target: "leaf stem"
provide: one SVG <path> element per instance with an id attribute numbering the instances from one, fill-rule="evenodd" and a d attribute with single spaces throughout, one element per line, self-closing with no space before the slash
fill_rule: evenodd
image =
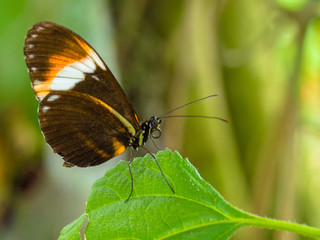
<path id="1" fill-rule="evenodd" d="M 302 224 L 295 223 L 278 220 L 269 218 L 266 218 L 254 215 L 249 215 L 252 217 L 250 218 L 237 218 L 237 222 L 240 222 L 244 224 L 256 227 L 271 229 L 276 230 L 281 230 L 290 232 L 314 238 L 320 238 L 320 229 L 318 228 L 312 227 Z"/>

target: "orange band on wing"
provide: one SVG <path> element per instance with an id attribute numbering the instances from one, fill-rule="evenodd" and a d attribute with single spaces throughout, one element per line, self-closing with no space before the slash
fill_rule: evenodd
<path id="1" fill-rule="evenodd" d="M 138 123 L 141 128 L 140 122 L 136 113 L 134 115 L 136 120 L 137 120 Z"/>
<path id="2" fill-rule="evenodd" d="M 86 139 L 85 141 L 86 145 L 95 151 L 95 153 L 97 153 L 102 157 L 108 159 L 109 159 L 113 156 L 111 156 L 104 151 L 96 147 L 94 143 L 90 140 Z"/>
<path id="3" fill-rule="evenodd" d="M 37 84 L 34 80 L 33 83 L 33 88 L 38 98 L 42 99 L 43 98 L 50 92 L 50 87 L 55 77 L 57 77 L 60 72 L 63 72 L 66 67 L 71 66 L 76 63 L 79 62 L 81 63 L 86 61 L 87 58 L 88 60 L 88 56 L 84 58 L 77 60 L 77 61 L 73 59 L 59 56 L 51 56 L 53 57 L 48 59 L 50 70 L 46 71 L 40 73 L 39 78 L 44 80 L 38 82 Z M 32 73 L 33 74 L 37 74 L 37 69 L 34 69 Z"/>
<path id="4" fill-rule="evenodd" d="M 125 151 L 126 147 L 120 142 L 115 138 L 112 138 L 113 145 L 114 155 L 115 156 L 119 155 Z"/>
<path id="5" fill-rule="evenodd" d="M 101 69 L 106 70 L 107 70 L 106 66 L 94 50 L 84 41 L 74 36 L 74 38 L 76 41 L 87 54 L 91 57 L 93 61 L 101 67 Z"/>

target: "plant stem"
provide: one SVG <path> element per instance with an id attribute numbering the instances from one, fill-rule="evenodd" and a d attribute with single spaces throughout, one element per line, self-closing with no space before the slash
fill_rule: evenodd
<path id="1" fill-rule="evenodd" d="M 277 230 L 281 230 L 290 232 L 314 238 L 320 238 L 320 230 L 319 228 L 311 227 L 306 225 L 289 222 L 274 219 L 259 217 L 260 216 L 251 215 L 251 218 L 245 218 L 237 219 L 238 222 L 242 222 L 243 224 L 257 227 L 270 229 Z"/>

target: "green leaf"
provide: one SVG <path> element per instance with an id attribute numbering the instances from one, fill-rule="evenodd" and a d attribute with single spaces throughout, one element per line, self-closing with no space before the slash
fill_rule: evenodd
<path id="1" fill-rule="evenodd" d="M 81 239 L 80 230 L 84 223 L 86 217 L 85 214 L 82 214 L 79 218 L 74 221 L 63 228 L 58 239 L 61 240 L 79 240 Z"/>
<path id="2" fill-rule="evenodd" d="M 142 158 L 136 158 L 131 164 L 134 181 L 134 192 L 129 201 L 125 202 L 130 193 L 131 183 L 128 168 L 128 162 L 120 161 L 117 166 L 107 171 L 105 176 L 97 180 L 94 184 L 87 203 L 86 214 L 88 221 L 85 231 L 85 236 L 87 240 L 108 239 L 217 239 L 222 240 L 230 238 L 235 231 L 244 226 L 254 226 L 288 231 L 312 237 L 320 237 L 320 230 L 312 227 L 255 216 L 237 209 L 224 200 L 220 194 L 210 185 L 202 179 L 196 170 L 187 159 L 183 159 L 177 152 L 172 153 L 169 149 L 160 151 L 156 156 L 169 182 L 176 192 L 172 193 L 162 176 L 154 159 L 149 154 Z M 59 239 L 80 239 L 79 231 L 84 221 L 84 214 L 79 219 L 63 229 Z"/>
<path id="3" fill-rule="evenodd" d="M 154 159 L 149 155 L 134 160 L 131 166 L 134 179 L 134 194 L 126 204 L 125 201 L 129 195 L 131 185 L 127 162 L 122 161 L 114 168 L 108 171 L 106 175 L 95 183 L 87 203 L 87 211 L 89 222 L 85 232 L 87 239 L 160 239 L 164 238 L 185 239 L 228 239 L 242 224 L 235 221 L 231 218 L 247 216 L 231 206 L 206 182 L 200 176 L 194 167 L 177 153 L 173 153 L 168 149 L 158 153 L 156 156 L 168 180 L 175 190 L 176 194 L 172 193 L 162 176 Z"/>

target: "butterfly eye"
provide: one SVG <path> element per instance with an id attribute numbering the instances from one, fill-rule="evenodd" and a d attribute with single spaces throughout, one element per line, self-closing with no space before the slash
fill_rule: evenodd
<path id="1" fill-rule="evenodd" d="M 151 137 L 155 139 L 160 138 L 160 137 L 162 133 L 160 128 L 156 128 L 155 130 L 151 132 Z"/>

